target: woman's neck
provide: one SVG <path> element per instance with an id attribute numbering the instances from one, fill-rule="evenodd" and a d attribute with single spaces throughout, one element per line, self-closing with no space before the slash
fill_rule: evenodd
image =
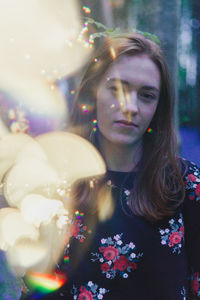
<path id="1" fill-rule="evenodd" d="M 114 144 L 104 138 L 100 136 L 99 135 L 98 142 L 100 150 L 100 151 L 106 163 L 108 169 L 114 171 L 129 172 L 135 170 L 138 163 L 141 158 L 142 152 L 142 143 L 140 143 L 136 145 L 128 145 Z"/>

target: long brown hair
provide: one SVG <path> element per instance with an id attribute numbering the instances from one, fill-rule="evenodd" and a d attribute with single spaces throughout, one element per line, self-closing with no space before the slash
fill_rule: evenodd
<path id="1" fill-rule="evenodd" d="M 180 161 L 177 156 L 177 147 L 176 140 L 173 128 L 174 101 L 168 68 L 163 54 L 159 46 L 152 41 L 137 33 L 124 34 L 111 38 L 107 38 L 101 47 L 97 50 L 88 66 L 79 88 L 76 99 L 74 102 L 70 117 L 70 125 L 74 132 L 91 141 L 91 134 L 94 126 L 93 121 L 96 117 L 96 90 L 102 78 L 110 66 L 119 56 L 126 55 L 137 55 L 146 54 L 157 66 L 160 72 L 161 80 L 160 97 L 156 111 L 150 126 L 152 129 L 152 133 L 145 132 L 143 139 L 144 146 L 142 158 L 139 164 L 140 168 L 137 179 L 134 183 L 134 187 L 131 193 L 130 207 L 132 212 L 137 215 L 143 216 L 150 220 L 158 220 L 168 216 L 172 216 L 177 208 L 183 201 L 185 193 L 184 186 L 180 169 Z M 79 191 L 77 195 L 83 202 L 92 201 L 92 193 L 95 191 L 91 192 L 88 185 L 82 183 L 79 187 Z M 98 182 L 102 189 L 106 177 Z M 85 186 L 85 192 L 80 192 Z"/>

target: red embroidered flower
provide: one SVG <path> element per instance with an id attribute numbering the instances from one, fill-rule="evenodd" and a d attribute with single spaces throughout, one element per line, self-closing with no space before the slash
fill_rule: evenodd
<path id="1" fill-rule="evenodd" d="M 77 237 L 78 234 L 80 230 L 79 223 L 81 222 L 75 221 L 75 223 L 71 226 L 70 231 L 71 236 Z"/>
<path id="2" fill-rule="evenodd" d="M 189 195 L 189 199 L 192 200 L 194 200 L 195 197 L 193 195 Z"/>
<path id="3" fill-rule="evenodd" d="M 184 226 L 181 226 L 179 230 L 182 234 L 182 238 L 184 235 Z"/>
<path id="4" fill-rule="evenodd" d="M 110 268 L 109 264 L 107 263 L 103 263 L 101 266 L 101 270 L 105 272 L 109 270 Z"/>
<path id="5" fill-rule="evenodd" d="M 196 178 L 193 174 L 189 174 L 188 176 L 188 180 L 192 181 L 193 182 L 197 181 L 196 180 Z"/>
<path id="6" fill-rule="evenodd" d="M 116 248 L 112 246 L 107 246 L 109 247 L 105 247 L 102 252 L 103 252 L 103 256 L 108 260 L 114 260 L 119 254 L 119 250 Z"/>
<path id="7" fill-rule="evenodd" d="M 80 292 L 82 292 L 86 291 L 86 288 L 83 286 L 80 287 Z"/>
<path id="8" fill-rule="evenodd" d="M 198 277 L 198 273 L 197 271 L 194 275 L 194 278 L 192 282 L 192 289 L 197 295 L 199 287 Z"/>
<path id="9" fill-rule="evenodd" d="M 102 252 L 104 252 L 105 247 L 99 247 L 99 251 Z"/>
<path id="10" fill-rule="evenodd" d="M 179 232 L 173 232 L 169 237 L 169 239 L 171 243 L 172 244 L 176 244 L 180 243 L 182 238 Z"/>
<path id="11" fill-rule="evenodd" d="M 196 187 L 196 188 L 195 192 L 197 196 L 200 196 L 200 185 L 199 183 Z"/>
<path id="12" fill-rule="evenodd" d="M 132 270 L 133 268 L 133 270 L 137 268 L 137 264 L 133 262 L 129 262 L 129 265 L 128 265 Z"/>
<path id="13" fill-rule="evenodd" d="M 86 290 L 82 292 L 79 294 L 78 300 L 93 300 L 94 299 L 93 294 L 89 291 Z"/>
<path id="14" fill-rule="evenodd" d="M 123 255 L 121 255 L 114 263 L 113 269 L 116 270 L 124 271 L 128 266 L 129 261 L 128 258 Z"/>

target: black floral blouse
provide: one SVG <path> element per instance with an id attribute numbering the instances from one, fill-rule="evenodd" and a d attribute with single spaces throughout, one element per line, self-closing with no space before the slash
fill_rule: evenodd
<path id="1" fill-rule="evenodd" d="M 68 279 L 65 285 L 54 293 L 47 295 L 46 299 L 98 300 L 98 299 L 119 300 L 123 299 L 130 300 L 175 300 L 200 299 L 200 170 L 194 163 L 186 162 L 188 170 L 184 178 L 186 193 L 185 202 L 179 208 L 174 216 L 155 223 L 151 223 L 142 217 L 128 214 L 128 207 L 127 202 L 135 173 L 129 173 L 108 171 L 110 182 L 113 186 L 112 190 L 116 206 L 112 218 L 97 225 L 95 231 L 91 219 L 88 225 L 86 215 L 78 211 L 75 212 L 75 219 L 71 228 L 71 243 L 66 247 L 63 261 L 59 265 L 60 271 L 68 273 Z"/>

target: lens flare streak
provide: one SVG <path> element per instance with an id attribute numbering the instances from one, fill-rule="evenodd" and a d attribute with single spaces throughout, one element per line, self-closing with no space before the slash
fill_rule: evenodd
<path id="1" fill-rule="evenodd" d="M 28 286 L 30 286 L 30 288 L 38 292 L 45 293 L 49 293 L 54 291 L 60 288 L 65 284 L 66 280 L 66 276 L 63 274 L 43 274 L 31 272 L 31 273 L 28 274 L 26 281 Z"/>
<path id="2" fill-rule="evenodd" d="M 83 10 L 86 14 L 90 14 L 91 12 L 91 10 L 89 6 L 83 6 L 82 10 L 83 8 Z"/>

